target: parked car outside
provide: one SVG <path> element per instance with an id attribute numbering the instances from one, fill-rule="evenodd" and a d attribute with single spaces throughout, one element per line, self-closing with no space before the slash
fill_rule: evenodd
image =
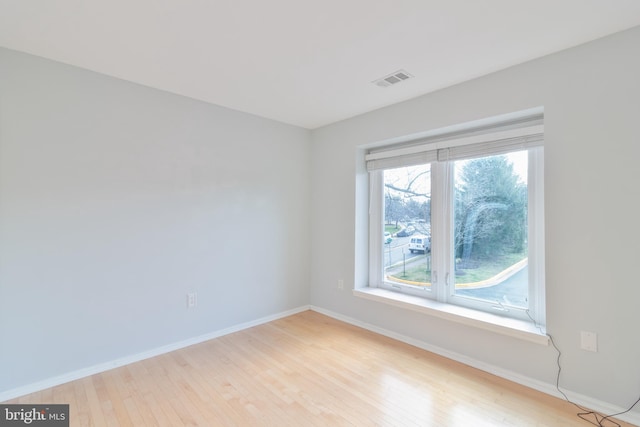
<path id="1" fill-rule="evenodd" d="M 384 243 L 387 244 L 391 243 L 392 241 L 393 240 L 390 232 L 384 232 Z"/>
<path id="2" fill-rule="evenodd" d="M 416 235 L 410 239 L 409 248 L 411 253 L 418 252 L 426 253 L 431 250 L 430 241 L 430 237 L 423 235 Z"/>
<path id="3" fill-rule="evenodd" d="M 410 236 L 415 233 L 415 228 L 412 226 L 408 226 L 408 227 L 401 229 L 396 235 L 396 236 L 401 237 L 405 237 Z"/>

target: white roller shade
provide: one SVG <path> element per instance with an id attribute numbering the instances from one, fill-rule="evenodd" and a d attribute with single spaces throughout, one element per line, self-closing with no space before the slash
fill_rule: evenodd
<path id="1" fill-rule="evenodd" d="M 502 154 L 542 146 L 544 141 L 544 127 L 541 114 L 515 123 L 504 123 L 481 129 L 471 129 L 465 132 L 421 139 L 369 151 L 365 157 L 367 170 L 372 171 L 428 163 L 436 161 L 446 161 Z"/>

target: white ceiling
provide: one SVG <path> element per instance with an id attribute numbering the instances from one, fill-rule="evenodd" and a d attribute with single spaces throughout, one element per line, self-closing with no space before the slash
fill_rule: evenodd
<path id="1" fill-rule="evenodd" d="M 483 75 L 625 29 L 640 25 L 640 0 L 225 0 L 0 0 L 0 46 L 26 52 L 145 85 L 264 117 L 312 129 Z M 371 81 L 403 68 L 416 77 L 389 88 L 376 87 Z"/>

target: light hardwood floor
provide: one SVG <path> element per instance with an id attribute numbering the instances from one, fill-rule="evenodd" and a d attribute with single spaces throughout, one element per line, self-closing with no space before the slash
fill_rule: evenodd
<path id="1" fill-rule="evenodd" d="M 72 426 L 341 426 L 449 426 L 453 427 L 536 426 L 589 427 L 589 423 L 576 417 L 577 408 L 563 401 L 411 346 L 341 322 L 312 311 L 301 313 L 183 349 L 12 400 L 7 403 L 69 403 Z"/>

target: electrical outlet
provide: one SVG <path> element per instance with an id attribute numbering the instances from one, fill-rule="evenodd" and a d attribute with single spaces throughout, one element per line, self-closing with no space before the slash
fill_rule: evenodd
<path id="1" fill-rule="evenodd" d="M 339 279 L 337 282 L 337 286 L 338 290 L 343 290 L 344 288 L 344 281 L 343 279 Z"/>
<path id="2" fill-rule="evenodd" d="M 593 352 L 597 352 L 597 334 L 593 332 L 581 331 L 581 349 Z"/>
<path id="3" fill-rule="evenodd" d="M 197 303 L 197 294 L 195 293 L 188 293 L 187 296 L 187 308 L 192 308 L 196 307 Z"/>

